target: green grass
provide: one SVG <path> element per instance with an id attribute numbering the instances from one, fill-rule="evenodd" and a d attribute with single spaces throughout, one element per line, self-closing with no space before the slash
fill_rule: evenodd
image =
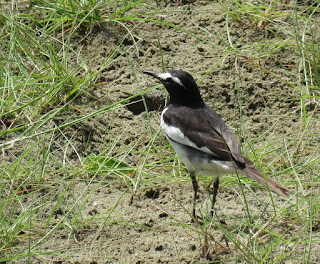
<path id="1" fill-rule="evenodd" d="M 34 262 L 36 258 L 44 262 L 54 256 L 64 259 L 81 247 L 51 247 L 63 239 L 68 242 L 86 240 L 81 231 L 93 229 L 90 248 L 95 248 L 95 241 L 111 227 L 128 228 L 157 231 L 157 229 L 128 218 L 122 210 L 127 198 L 133 202 L 148 190 L 163 190 L 167 187 L 178 188 L 185 184 L 192 195 L 191 183 L 181 162 L 175 156 L 162 135 L 157 123 L 159 111 L 149 111 L 145 95 L 161 86 L 146 87 L 138 65 L 143 59 L 139 52 L 148 55 L 143 45 L 157 48 L 159 59 L 158 69 L 168 69 L 172 66 L 168 61 L 161 32 L 169 29 L 219 51 L 220 58 L 201 71 L 200 87 L 214 73 L 218 72 L 227 60 L 231 60 L 237 75 L 234 81 L 237 105 L 234 109 L 234 120 L 230 121 L 241 141 L 243 151 L 265 174 L 280 180 L 293 191 L 290 198 L 275 202 L 270 194 L 269 200 L 255 194 L 258 184 L 240 176 L 222 177 L 222 188 L 233 190 L 244 207 L 241 217 L 224 214 L 222 207 L 214 219 L 208 217 L 209 202 L 198 203 L 198 212 L 203 220 L 203 225 L 186 223 L 164 204 L 153 202 L 170 217 L 168 227 L 177 226 L 196 237 L 199 244 L 195 254 L 202 262 L 281 263 L 316 263 L 320 256 L 315 247 L 319 242 L 319 132 L 313 128 L 319 128 L 320 67 L 319 36 L 320 4 L 301 3 L 284 10 L 280 1 L 264 2 L 222 1 L 206 12 L 201 11 L 204 18 L 222 18 L 226 21 L 223 33 L 211 32 L 199 23 L 193 28 L 164 18 L 176 14 L 189 14 L 189 10 L 171 4 L 168 8 L 160 0 L 158 9 L 150 8 L 154 1 L 43 1 L 39 0 L 16 4 L 1 4 L 0 15 L 0 147 L 1 151 L 0 172 L 0 262 Z M 241 88 L 246 83 L 238 69 L 246 66 L 257 69 L 280 82 L 292 97 L 276 99 L 282 103 L 298 105 L 296 109 L 280 115 L 260 115 L 266 123 L 264 130 L 254 131 L 245 124 L 246 114 L 243 100 L 247 96 Z M 132 140 L 123 141 L 132 122 L 118 131 L 113 130 L 118 120 L 112 118 L 134 100 L 142 100 L 145 110 L 141 125 L 146 129 Z M 103 73 L 112 71 L 117 62 L 126 63 L 133 77 L 128 84 L 139 88 L 133 95 L 126 93 L 115 101 L 109 101 L 107 97 L 113 92 L 111 81 L 102 79 Z M 121 194 L 97 213 L 87 213 L 97 194 L 112 188 L 118 189 Z M 293 133 L 279 135 L 275 130 L 284 119 L 300 124 Z M 151 43 L 138 37 L 137 33 L 146 23 L 157 28 Z M 97 48 L 89 49 L 93 33 L 102 29 L 110 29 L 111 38 L 102 30 L 103 44 L 96 44 Z M 288 50 L 299 59 L 297 66 L 282 62 L 281 53 Z M 174 197 L 187 216 L 191 213 L 189 204 Z M 244 35 L 236 36 L 233 30 L 235 24 L 246 29 Z M 205 187 L 211 182 L 211 177 L 199 177 L 200 185 Z M 93 138 L 98 135 L 99 152 L 91 148 Z M 216 239 L 221 233 L 229 245 Z M 97 58 L 103 56 L 105 61 L 97 66 Z M 282 71 L 276 71 L 269 65 L 279 67 Z M 219 15 L 211 14 L 218 7 Z M 218 46 L 212 38 L 221 40 Z M 91 51 L 85 53 L 80 46 Z M 249 200 L 254 197 L 254 206 Z M 227 226 L 223 222 L 233 223 Z"/>

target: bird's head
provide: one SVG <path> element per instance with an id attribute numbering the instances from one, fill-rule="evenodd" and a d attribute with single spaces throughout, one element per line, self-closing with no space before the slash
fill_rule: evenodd
<path id="1" fill-rule="evenodd" d="M 196 106 L 203 103 L 198 87 L 193 77 L 188 73 L 184 71 L 180 70 L 173 70 L 168 72 L 162 73 L 158 73 L 151 71 L 142 72 L 153 77 L 159 80 L 163 84 L 170 95 L 170 99 L 169 104 L 175 104 L 192 106 Z"/>

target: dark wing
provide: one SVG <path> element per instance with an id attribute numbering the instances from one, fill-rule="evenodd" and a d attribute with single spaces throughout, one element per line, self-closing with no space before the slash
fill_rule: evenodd
<path id="1" fill-rule="evenodd" d="M 254 164 L 248 159 L 242 156 L 240 147 L 233 133 L 214 111 L 208 105 L 201 109 L 192 109 L 180 106 L 169 106 L 168 110 L 163 115 L 163 120 L 169 125 L 163 125 L 164 132 L 172 140 L 207 153 L 223 160 L 231 161 L 235 161 L 239 168 L 241 173 L 255 180 L 265 186 L 269 186 L 270 190 L 282 196 L 288 195 L 289 191 L 286 187 L 270 178 L 266 177 L 258 170 L 251 166 Z"/>
<path id="2" fill-rule="evenodd" d="M 240 167 L 245 167 L 245 164 L 252 165 L 251 161 L 243 157 L 238 142 L 233 133 L 216 113 L 207 105 L 203 108 L 193 109 L 182 106 L 177 106 L 171 105 L 163 115 L 163 119 L 169 126 L 163 126 L 165 134 L 172 140 L 187 146 L 192 147 L 224 160 L 235 160 Z"/>

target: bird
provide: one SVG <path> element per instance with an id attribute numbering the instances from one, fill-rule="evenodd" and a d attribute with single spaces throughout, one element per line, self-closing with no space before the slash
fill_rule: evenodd
<path id="1" fill-rule="evenodd" d="M 196 219 L 196 202 L 198 190 L 198 185 L 196 173 L 213 176 L 213 186 L 211 216 L 213 217 L 215 204 L 219 186 L 219 177 L 226 174 L 233 173 L 243 174 L 268 188 L 273 192 L 281 196 L 286 197 L 289 193 L 289 189 L 283 185 L 270 178 L 263 175 L 261 171 L 255 168 L 253 162 L 242 155 L 240 146 L 233 132 L 219 116 L 202 98 L 197 84 L 193 77 L 187 72 L 182 70 L 172 70 L 164 73 L 158 73 L 151 71 L 143 71 L 143 73 L 155 78 L 162 83 L 169 94 L 169 100 L 161 114 L 160 124 L 168 141 L 182 161 L 186 167 L 190 175 L 192 183 L 194 195 L 193 200 L 193 219 Z"/>

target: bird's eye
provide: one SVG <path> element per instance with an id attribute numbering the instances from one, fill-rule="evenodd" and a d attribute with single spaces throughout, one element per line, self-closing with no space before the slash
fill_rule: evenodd
<path id="1" fill-rule="evenodd" d="M 168 78 L 169 79 L 164 80 L 164 83 L 167 85 L 173 84 L 171 83 L 173 82 L 172 79 Z"/>

